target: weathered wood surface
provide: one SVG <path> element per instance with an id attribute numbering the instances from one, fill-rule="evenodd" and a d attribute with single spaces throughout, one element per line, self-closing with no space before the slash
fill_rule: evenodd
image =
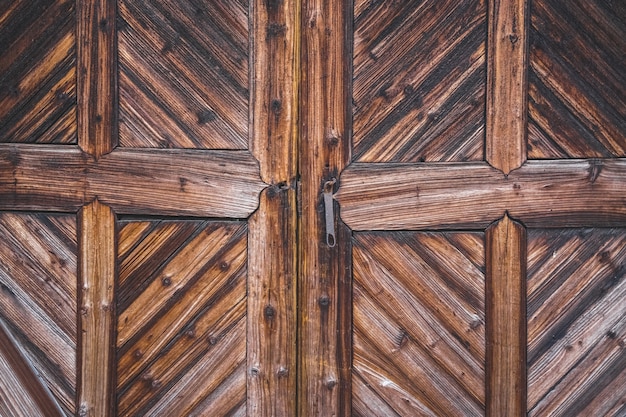
<path id="1" fill-rule="evenodd" d="M 528 406 L 530 416 L 552 415 L 556 416 L 589 415 L 621 416 L 625 410 L 626 386 L 626 303 L 626 231 L 622 229 L 557 229 L 557 230 L 529 230 L 528 267 Z"/>
<path id="2" fill-rule="evenodd" d="M 486 373 L 487 389 L 486 416 L 502 416 L 521 417 L 526 415 L 526 296 L 525 292 L 526 276 L 526 229 L 506 216 L 486 229 L 486 318 L 487 368 Z"/>
<path id="3" fill-rule="evenodd" d="M 117 298 L 117 410 L 120 415 L 203 415 L 210 410 L 213 415 L 227 415 L 245 407 L 246 309 L 246 225 L 238 222 L 182 221 L 123 221 L 119 233 L 119 276 Z"/>
<path id="4" fill-rule="evenodd" d="M 528 0 L 489 0 L 488 57 L 486 115 L 486 142 L 485 159 L 493 166 L 506 174 L 522 165 L 526 159 L 527 93 L 527 47 L 528 43 L 527 24 Z"/>
<path id="5" fill-rule="evenodd" d="M 76 224 L 73 216 L 32 214 L 0 213 L 0 301 L 0 317 L 25 354 L 25 360 L 31 363 L 46 384 L 65 414 L 72 415 L 76 412 L 75 398 L 76 394 L 77 298 L 77 259 Z M 34 399 L 42 405 L 41 401 L 46 402 L 37 381 L 23 381 L 35 395 Z M 21 364 L 12 360 L 10 364 L 14 368 Z"/>
<path id="6" fill-rule="evenodd" d="M 575 0 L 566 4 L 556 0 L 534 0 L 531 5 L 529 94 L 529 158 L 626 157 L 626 72 L 622 70 L 626 65 L 626 10 L 622 2 L 588 1 Z"/>
<path id="7" fill-rule="evenodd" d="M 34 1 L 23 0 L 2 2 L 0 6 L 0 142 L 53 143 L 76 143 L 76 54 L 74 26 L 76 21 L 75 2 L 66 0 L 44 0 Z"/>
<path id="8" fill-rule="evenodd" d="M 355 234 L 353 247 L 354 295 L 354 352 L 353 356 L 354 394 L 354 416 L 413 415 L 484 416 L 485 398 L 485 290 L 483 237 L 481 233 L 452 233 L 370 232 Z M 368 408 L 374 404 L 385 404 L 392 412 L 373 411 Z"/>
<path id="9" fill-rule="evenodd" d="M 119 6 L 120 27 L 118 32 L 119 54 L 120 145 L 132 147 L 232 149 L 246 149 L 248 144 L 248 0 L 227 1 L 121 0 Z"/>
<path id="10" fill-rule="evenodd" d="M 362 162 L 397 162 L 482 160 L 485 129 L 485 83 L 486 5 L 484 0 L 421 2 L 412 1 L 392 2 L 380 2 L 368 0 L 356 0 L 354 7 L 354 34 L 353 115 L 354 119 L 353 152 L 355 160 Z"/>
<path id="11" fill-rule="evenodd" d="M 78 145 L 87 153 L 93 155 L 96 159 L 112 150 L 117 144 L 117 119 L 116 115 L 117 93 L 116 36 L 116 0 L 79 0 L 77 4 L 77 13 L 78 17 L 76 26 L 77 42 L 77 115 Z"/>
<path id="12" fill-rule="evenodd" d="M 78 414 L 88 416 L 101 416 L 105 417 L 113 415 L 113 398 L 112 394 L 114 370 L 113 362 L 114 354 L 114 325 L 115 317 L 114 294 L 116 273 L 115 254 L 116 249 L 115 222 L 115 215 L 109 207 L 96 200 L 82 208 L 79 214 L 80 224 L 79 232 L 80 252 L 79 278 L 80 284 L 80 354 L 80 390 L 78 395 L 79 407 Z"/>
<path id="13" fill-rule="evenodd" d="M 326 182 L 336 178 L 349 161 L 350 143 L 349 109 L 350 47 L 348 39 L 352 24 L 350 1 L 306 0 L 302 5 L 301 55 L 299 168 L 301 184 L 301 208 L 298 249 L 301 281 L 298 289 L 299 309 L 299 339 L 298 416 L 351 415 L 351 324 L 350 231 L 338 220 L 336 227 L 336 246 L 331 248 L 327 245 L 322 193 Z"/>
<path id="14" fill-rule="evenodd" d="M 626 225 L 626 161 L 621 159 L 595 160 L 530 161 L 507 177 L 485 164 L 477 163 L 453 164 L 353 164 L 341 175 L 341 186 L 336 196 L 341 206 L 341 217 L 353 230 L 388 230 L 475 227 L 485 227 L 508 211 L 511 217 L 520 220 L 531 227 L 573 227 L 589 225 Z"/>
<path id="15" fill-rule="evenodd" d="M 247 416 L 296 416 L 296 385 L 297 371 L 296 346 L 297 312 L 296 308 L 297 272 L 297 147 L 298 99 L 297 94 L 299 71 L 297 49 L 299 42 L 299 8 L 297 3 L 288 1 L 275 3 L 259 0 L 252 2 L 252 46 L 251 123 L 250 150 L 259 161 L 261 178 L 270 185 L 260 196 L 259 208 L 249 220 L 247 302 Z"/>

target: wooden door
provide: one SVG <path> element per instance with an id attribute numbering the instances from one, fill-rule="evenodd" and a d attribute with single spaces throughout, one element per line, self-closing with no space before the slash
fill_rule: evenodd
<path id="1" fill-rule="evenodd" d="M 626 13 L 620 2 L 493 1 L 294 1 L 42 0 L 4 2 L 0 11 L 0 415 L 164 415 L 323 415 L 622 415 L 625 409 L 626 171 L 624 45 Z"/>

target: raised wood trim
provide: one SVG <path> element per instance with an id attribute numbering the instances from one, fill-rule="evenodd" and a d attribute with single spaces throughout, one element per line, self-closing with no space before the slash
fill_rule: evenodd
<path id="1" fill-rule="evenodd" d="M 0 317 L 0 354 L 8 363 L 14 376 L 19 380 L 20 385 L 8 388 L 12 391 L 22 389 L 28 394 L 28 398 L 19 398 L 20 392 L 15 392 L 15 400 L 20 402 L 14 406 L 19 407 L 21 411 L 43 413 L 47 416 L 53 417 L 60 416 L 64 416 L 64 413 L 48 388 L 45 384 L 38 376 L 34 368 L 30 363 L 25 355 L 18 346 L 17 342 L 3 321 Z M 9 403 L 0 406 L 0 411 L 12 405 L 8 393 L 4 393 L 8 398 L 2 398 L 2 402 Z M 17 416 L 29 417 L 30 415 L 21 413 Z M 4 374 L 2 378 L 6 377 L 8 382 L 10 378 Z M 17 413 L 17 408 L 12 410 Z M 33 405 L 38 409 L 32 409 Z"/>
<path id="2" fill-rule="evenodd" d="M 530 161 L 507 176 L 484 163 L 434 164 L 353 164 L 344 171 L 341 177 L 341 186 L 335 197 L 340 203 L 342 220 L 354 230 L 402 230 L 472 228 L 484 228 L 508 211 L 511 217 L 533 227 L 626 226 L 626 196 L 624 185 L 626 181 L 626 159 Z"/>
<path id="3" fill-rule="evenodd" d="M 503 416 L 520 417 L 526 415 L 526 267 L 526 234 L 525 227 L 506 216 L 486 230 L 486 390 L 486 416 Z"/>
<path id="4" fill-rule="evenodd" d="M 489 0 L 488 11 L 489 9 L 488 46 L 486 121 L 486 160 L 494 167 L 506 174 L 522 165 L 526 160 L 527 83 L 528 29 L 528 0 Z"/>
<path id="5" fill-rule="evenodd" d="M 96 200 L 83 207 L 79 215 L 79 298 L 80 302 L 79 317 L 80 327 L 79 338 L 80 342 L 79 373 L 78 414 L 82 416 L 113 416 L 113 401 L 115 344 L 114 331 L 115 310 L 114 295 L 116 268 L 116 246 L 115 215 L 109 207 Z"/>
<path id="6" fill-rule="evenodd" d="M 306 0 L 302 6 L 302 34 L 300 100 L 300 163 L 302 211 L 299 226 L 299 324 L 298 331 L 299 343 L 298 416 L 351 415 L 351 287 L 349 259 L 351 252 L 350 230 L 338 220 L 335 228 L 337 244 L 331 248 L 326 243 L 324 212 L 322 193 L 326 182 L 336 178 L 350 160 L 350 111 L 351 47 L 352 1 Z"/>
<path id="7" fill-rule="evenodd" d="M 97 158 L 113 150 L 117 143 L 117 128 L 115 110 L 117 99 L 116 36 L 115 32 L 116 12 L 116 0 L 77 0 L 77 90 L 78 144 L 81 149 Z"/>
<path id="8" fill-rule="evenodd" d="M 247 414 L 257 416 L 296 416 L 296 380 L 297 376 L 296 341 L 297 313 L 296 306 L 297 254 L 296 250 L 297 232 L 297 139 L 299 63 L 300 2 L 271 2 L 255 0 L 251 2 L 252 29 L 251 34 L 251 107 L 250 150 L 259 161 L 261 177 L 270 186 L 260 194 L 259 208 L 249 220 L 248 250 L 247 323 Z"/>

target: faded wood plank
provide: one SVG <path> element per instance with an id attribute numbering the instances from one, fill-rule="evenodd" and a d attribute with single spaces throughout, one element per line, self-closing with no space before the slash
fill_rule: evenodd
<path id="1" fill-rule="evenodd" d="M 493 166 L 506 174 L 522 165 L 526 160 L 527 81 L 527 64 L 528 32 L 527 28 L 528 0 L 489 0 L 488 56 L 487 85 L 486 160 Z"/>
<path id="2" fill-rule="evenodd" d="M 88 178 L 89 194 L 98 196 L 100 201 L 111 206 L 117 213 L 138 214 L 182 215 L 211 217 L 246 218 L 258 207 L 258 195 L 266 185 L 260 180 L 258 164 L 248 151 L 159 150 L 155 149 L 119 149 L 101 158 L 90 170 Z"/>
<path id="3" fill-rule="evenodd" d="M 487 416 L 503 416 L 520 417 L 526 415 L 526 316 L 525 312 L 526 246 L 526 231 L 522 225 L 505 217 L 486 229 L 486 313 L 487 369 L 486 373 L 487 385 L 487 399 L 486 406 Z"/>
<path id="4" fill-rule="evenodd" d="M 251 121 L 250 150 L 260 162 L 261 178 L 270 185 L 260 196 L 259 210 L 249 219 L 247 334 L 247 415 L 271 416 L 278 415 L 296 415 L 296 343 L 297 321 L 296 303 L 297 273 L 297 217 L 296 187 L 298 151 L 298 101 L 300 18 L 300 5 L 296 2 L 272 2 L 253 0 L 252 5 L 252 60 Z"/>
<path id="5" fill-rule="evenodd" d="M 79 231 L 80 253 L 79 277 L 80 287 L 80 335 L 81 355 L 79 362 L 81 369 L 80 388 L 78 396 L 79 406 L 78 414 L 82 416 L 109 416 L 113 414 L 113 407 L 114 343 L 114 295 L 116 266 L 115 261 L 115 215 L 109 207 L 96 200 L 82 208 L 80 214 L 80 227 Z"/>
<path id="6" fill-rule="evenodd" d="M 352 24 L 352 1 L 307 0 L 302 3 L 300 86 L 300 161 L 302 213 L 299 224 L 299 260 L 301 281 L 299 285 L 299 349 L 298 416 L 337 415 L 351 415 L 351 326 L 350 231 L 338 220 L 335 228 L 337 245 L 331 248 L 326 243 L 326 237 L 322 193 L 326 182 L 336 178 L 349 161 L 351 140 L 349 120 L 350 43 L 348 39 Z"/>
<path id="7" fill-rule="evenodd" d="M 508 211 L 511 217 L 520 220 L 531 227 L 568 227 L 602 225 L 626 225 L 626 160 L 604 160 L 531 161 L 506 177 L 498 171 L 485 164 L 474 163 L 458 164 L 353 164 L 342 173 L 341 186 L 336 196 L 341 206 L 342 219 L 354 230 L 388 230 L 475 227 L 484 227 Z"/>

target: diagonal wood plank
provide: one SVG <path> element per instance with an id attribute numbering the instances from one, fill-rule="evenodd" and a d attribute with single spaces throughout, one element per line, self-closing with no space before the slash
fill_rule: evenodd
<path id="1" fill-rule="evenodd" d="M 73 216 L 32 214 L 0 213 L 0 241 L 5 242 L 0 247 L 0 316 L 25 353 L 28 360 L 41 376 L 65 413 L 72 415 L 76 412 L 75 396 L 76 392 L 77 301 L 77 261 L 76 224 Z"/>
<path id="2" fill-rule="evenodd" d="M 566 4 L 553 0 L 535 0 L 531 5 L 529 101 L 529 158 L 535 158 L 626 157 L 626 74 L 622 70 L 626 65 L 626 10 L 620 2 L 586 1 L 576 0 Z"/>
<path id="3" fill-rule="evenodd" d="M 385 2 L 362 0 L 355 2 L 355 12 L 353 96 L 354 140 L 353 153 L 355 160 L 362 162 L 396 162 L 481 160 L 483 155 L 486 63 L 485 58 L 486 28 L 486 6 L 484 1 L 427 1 Z"/>
<path id="4" fill-rule="evenodd" d="M 220 415 L 245 407 L 245 376 L 246 280 L 246 227 L 243 223 L 190 221 L 124 221 L 121 225 L 119 236 L 120 247 L 118 292 L 117 373 L 118 412 L 124 415 L 187 415 L 220 405 L 221 409 L 212 409 Z M 225 386 L 233 386 L 234 391 L 226 393 Z M 229 400 L 216 395 L 220 393 L 231 396 Z M 231 397 L 236 391 L 240 396 Z"/>
<path id="5" fill-rule="evenodd" d="M 484 377 L 485 368 L 484 309 L 484 254 L 479 268 L 442 233 L 371 233 L 360 233 L 355 236 L 353 257 L 354 277 L 354 344 L 353 365 L 354 371 L 370 389 L 356 388 L 352 396 L 362 394 L 367 396 L 355 400 L 356 412 L 365 413 L 366 408 L 357 405 L 375 402 L 386 405 L 400 415 L 483 415 L 485 406 Z"/>
<path id="6" fill-rule="evenodd" d="M 66 0 L 6 1 L 0 4 L 0 142 L 53 143 L 76 143 L 76 52 L 74 28 L 76 20 L 75 2 Z"/>
<path id="7" fill-rule="evenodd" d="M 609 410 L 618 410 L 624 397 L 626 357 L 624 346 L 626 342 L 626 307 L 623 302 L 626 292 L 626 232 L 622 229 L 559 229 L 555 230 L 533 230 L 529 231 L 528 306 L 528 402 L 529 415 L 553 415 L 558 416 L 587 415 L 590 410 L 607 410 L 596 415 L 619 415 L 619 411 L 613 414 Z"/>
<path id="8" fill-rule="evenodd" d="M 205 0 L 199 1 L 148 1 L 122 0 L 119 5 L 120 29 L 119 33 L 120 127 L 120 145 L 132 147 L 235 149 L 246 149 L 248 141 L 248 1 L 217 2 Z"/>

